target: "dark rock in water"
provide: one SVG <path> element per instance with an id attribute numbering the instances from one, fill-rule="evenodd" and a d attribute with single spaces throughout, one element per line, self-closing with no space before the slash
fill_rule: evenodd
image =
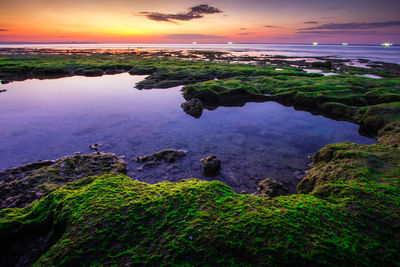
<path id="1" fill-rule="evenodd" d="M 6 92 L 8 90 L 4 89 L 0 89 L 0 93 Z"/>
<path id="2" fill-rule="evenodd" d="M 1 84 L 8 84 L 10 82 L 7 80 L 3 80 L 2 79 Z"/>
<path id="3" fill-rule="evenodd" d="M 5 170 L 0 172 L 0 209 L 15 207 L 23 207 L 57 189 L 66 183 L 84 178 L 88 176 L 101 175 L 109 173 L 127 173 L 127 164 L 116 156 L 110 153 L 105 154 L 97 152 L 98 153 L 85 155 L 75 154 L 74 156 L 62 158 L 54 161 L 41 161 Z"/>
<path id="4" fill-rule="evenodd" d="M 150 155 L 148 155 L 137 157 L 132 160 L 134 160 L 138 162 L 145 162 L 145 165 L 142 167 L 146 166 L 153 167 L 162 163 L 163 161 L 167 163 L 174 163 L 181 158 L 186 155 L 187 151 L 185 150 L 165 149 Z"/>
<path id="5" fill-rule="evenodd" d="M 200 100 L 196 98 L 193 98 L 181 104 L 181 106 L 185 112 L 186 113 L 196 118 L 200 118 L 202 114 L 203 110 L 203 106 L 201 101 Z"/>
<path id="6" fill-rule="evenodd" d="M 220 172 L 221 165 L 221 161 L 214 155 L 209 155 L 209 156 L 200 160 L 201 162 L 203 174 L 208 177 L 212 177 L 218 175 Z"/>
<path id="7" fill-rule="evenodd" d="M 89 149 L 97 151 L 99 151 L 99 148 L 103 145 L 101 144 L 96 143 L 94 144 L 89 146 Z"/>
<path id="8" fill-rule="evenodd" d="M 263 180 L 258 184 L 257 195 L 262 196 L 277 197 L 275 196 L 288 195 L 289 191 L 283 184 L 276 181 L 270 178 L 267 178 Z"/>

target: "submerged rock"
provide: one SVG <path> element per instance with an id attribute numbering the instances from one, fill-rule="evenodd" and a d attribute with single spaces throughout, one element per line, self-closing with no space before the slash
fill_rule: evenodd
<path id="1" fill-rule="evenodd" d="M 101 175 L 111 173 L 118 173 L 127 174 L 127 164 L 115 155 L 110 153 L 98 153 L 84 155 L 76 154 L 74 156 L 62 158 L 57 160 L 53 160 L 41 161 L 20 166 L 2 171 L 0 171 L 0 209 L 14 207 L 23 207 L 57 189 L 63 185 L 69 182 L 78 180 L 88 176 L 97 175 Z"/>
<path id="2" fill-rule="evenodd" d="M 181 158 L 186 155 L 187 151 L 185 150 L 165 149 L 150 155 L 148 155 L 137 157 L 132 160 L 134 160 L 138 162 L 144 162 L 145 164 L 144 166 L 140 168 L 140 170 L 145 166 L 148 166 L 153 167 L 162 163 L 163 161 L 167 163 L 174 163 Z"/>
<path id="3" fill-rule="evenodd" d="M 6 92 L 8 90 L 4 89 L 0 89 L 0 93 Z"/>
<path id="4" fill-rule="evenodd" d="M 89 149 L 97 151 L 99 151 L 99 150 L 102 145 L 100 142 L 100 144 L 96 143 L 94 144 L 89 146 Z"/>
<path id="5" fill-rule="evenodd" d="M 289 190 L 281 183 L 274 180 L 270 178 L 267 178 L 263 180 L 258 184 L 257 195 L 262 196 L 274 197 L 283 195 L 287 195 L 289 194 Z"/>
<path id="6" fill-rule="evenodd" d="M 200 160 L 201 162 L 203 174 L 206 176 L 211 177 L 218 175 L 220 172 L 221 165 L 221 161 L 214 155 L 209 155 L 209 156 Z"/>
<path id="7" fill-rule="evenodd" d="M 181 106 L 185 112 L 186 113 L 196 118 L 200 118 L 202 114 L 203 110 L 203 106 L 202 102 L 198 99 L 197 98 L 193 98 L 181 104 Z"/>
<path id="8" fill-rule="evenodd" d="M 10 82 L 7 80 L 3 80 L 2 79 L 1 84 L 8 84 Z"/>

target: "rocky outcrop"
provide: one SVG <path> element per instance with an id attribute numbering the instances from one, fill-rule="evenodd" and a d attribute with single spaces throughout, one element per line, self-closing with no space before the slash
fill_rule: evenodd
<path id="1" fill-rule="evenodd" d="M 202 168 L 203 174 L 208 177 L 213 177 L 219 174 L 220 172 L 221 165 L 221 161 L 214 155 L 209 155 L 209 156 L 200 160 Z"/>
<path id="2" fill-rule="evenodd" d="M 69 182 L 81 179 L 88 176 L 112 173 L 118 173 L 127 174 L 127 167 L 126 163 L 113 154 L 94 153 L 85 155 L 75 154 L 74 156 L 62 158 L 57 160 L 40 161 L 5 170 L 0 172 L 0 209 L 14 207 L 23 207 L 35 200 L 37 200 Z"/>
<path id="3" fill-rule="evenodd" d="M 201 101 L 200 100 L 196 98 L 193 98 L 181 104 L 181 106 L 185 112 L 186 113 L 196 118 L 200 118 L 202 114 L 203 110 L 203 106 Z"/>
<path id="4" fill-rule="evenodd" d="M 267 178 L 263 180 L 258 184 L 257 195 L 262 196 L 274 197 L 283 195 L 287 195 L 289 194 L 289 190 L 281 183 L 274 180 L 270 178 Z"/>
<path id="5" fill-rule="evenodd" d="M 140 169 L 144 167 L 145 166 L 153 167 L 162 163 L 163 162 L 170 163 L 174 163 L 184 156 L 186 155 L 187 151 L 185 150 L 165 149 L 161 150 L 161 151 L 148 155 L 137 157 L 132 160 L 134 160 L 138 162 L 142 162 L 146 164 L 140 168 Z"/>

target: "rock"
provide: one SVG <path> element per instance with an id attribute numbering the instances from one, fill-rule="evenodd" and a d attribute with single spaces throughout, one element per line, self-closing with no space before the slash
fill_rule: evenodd
<path id="1" fill-rule="evenodd" d="M 99 144 L 95 143 L 95 144 L 89 146 L 89 149 L 97 151 L 99 151 L 99 149 L 102 145 L 103 144 Z"/>
<path id="2" fill-rule="evenodd" d="M 1 84 L 6 84 L 11 83 L 7 80 L 3 80 L 2 79 Z"/>
<path id="3" fill-rule="evenodd" d="M 196 118 L 200 118 L 202 114 L 203 110 L 203 106 L 202 102 L 198 99 L 197 98 L 193 98 L 181 104 L 181 106 L 185 112 L 186 113 Z"/>
<path id="4" fill-rule="evenodd" d="M 102 175 L 110 173 L 118 173 L 127 174 L 127 164 L 123 161 L 118 159 L 116 155 L 109 153 L 98 153 L 84 155 L 76 154 L 74 156 L 62 158 L 54 161 L 52 160 L 41 161 L 1 171 L 0 172 L 0 209 L 15 207 L 23 207 L 36 200 L 48 194 L 69 182 L 78 180 L 90 176 Z"/>
<path id="5" fill-rule="evenodd" d="M 283 195 L 287 195 L 289 194 L 289 190 L 281 183 L 274 180 L 270 178 L 267 178 L 263 180 L 258 184 L 257 195 L 259 196 L 263 196 L 274 197 Z"/>
<path id="6" fill-rule="evenodd" d="M 92 77 L 98 76 L 102 76 L 104 72 L 100 69 L 95 68 L 93 69 L 87 69 L 83 71 L 83 75 L 85 76 Z"/>
<path id="7" fill-rule="evenodd" d="M 4 89 L 0 89 L 0 93 L 6 92 L 8 90 Z"/>
<path id="8" fill-rule="evenodd" d="M 167 163 L 174 163 L 181 158 L 186 155 L 187 151 L 185 150 L 165 149 L 150 155 L 148 155 L 137 157 L 132 160 L 134 160 L 138 162 L 145 162 L 145 165 L 140 168 L 140 172 L 142 170 L 144 166 L 146 166 L 153 167 L 162 163 L 162 161 L 163 161 Z"/>
<path id="9" fill-rule="evenodd" d="M 209 155 L 209 156 L 200 160 L 201 162 L 203 174 L 208 177 L 212 177 L 218 175 L 220 172 L 221 165 L 221 161 L 214 155 Z"/>

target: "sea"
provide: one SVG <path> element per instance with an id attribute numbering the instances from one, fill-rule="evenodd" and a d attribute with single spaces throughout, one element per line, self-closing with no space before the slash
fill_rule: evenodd
<path id="1" fill-rule="evenodd" d="M 291 57 L 330 57 L 348 59 L 367 59 L 373 61 L 387 62 L 400 64 L 400 46 L 395 45 L 387 47 L 376 45 L 324 45 L 302 44 L 212 44 L 191 43 L 181 44 L 151 43 L 88 43 L 56 44 L 0 44 L 0 48 L 41 48 L 64 49 L 171 49 L 194 50 L 212 50 L 235 51 L 254 51 L 266 55 L 274 56 L 279 55 Z"/>

